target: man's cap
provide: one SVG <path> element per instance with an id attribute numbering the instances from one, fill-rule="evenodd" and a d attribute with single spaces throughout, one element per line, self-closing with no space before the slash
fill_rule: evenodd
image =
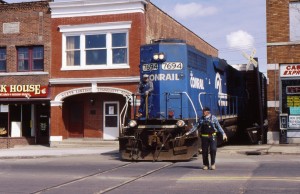
<path id="1" fill-rule="evenodd" d="M 150 76 L 148 74 L 144 74 L 143 77 L 144 78 L 148 78 Z"/>
<path id="2" fill-rule="evenodd" d="M 210 108 L 206 107 L 205 108 L 204 106 L 203 111 L 210 111 Z"/>

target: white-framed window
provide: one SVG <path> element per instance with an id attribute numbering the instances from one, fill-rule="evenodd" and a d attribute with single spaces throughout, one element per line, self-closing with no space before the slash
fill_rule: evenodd
<path id="1" fill-rule="evenodd" d="M 299 41 L 300 39 L 300 2 L 290 2 L 289 5 L 289 11 L 290 33 L 290 41 Z"/>
<path id="2" fill-rule="evenodd" d="M 128 56 L 129 48 L 129 42 L 128 40 L 129 30 L 131 26 L 131 22 L 114 22 L 110 23 L 90 24 L 71 26 L 59 26 L 60 30 L 62 33 L 62 70 L 82 70 L 105 69 L 116 69 L 129 68 Z"/>

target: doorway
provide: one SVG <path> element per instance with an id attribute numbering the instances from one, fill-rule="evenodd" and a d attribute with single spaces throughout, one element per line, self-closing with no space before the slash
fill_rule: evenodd
<path id="1" fill-rule="evenodd" d="M 104 102 L 104 111 L 103 117 L 104 125 L 103 129 L 104 129 L 103 139 L 106 140 L 116 140 L 119 136 L 119 102 Z"/>
<path id="2" fill-rule="evenodd" d="M 69 137 L 78 138 L 82 138 L 84 133 L 83 134 L 84 128 L 84 107 L 83 102 L 77 101 L 73 101 L 73 102 L 69 104 L 69 125 Z"/>

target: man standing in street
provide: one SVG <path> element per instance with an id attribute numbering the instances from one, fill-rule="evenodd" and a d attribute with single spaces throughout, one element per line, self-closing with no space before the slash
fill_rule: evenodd
<path id="1" fill-rule="evenodd" d="M 202 150 L 203 166 L 202 170 L 208 170 L 210 166 L 211 171 L 216 169 L 216 167 L 215 163 L 217 148 L 217 132 L 219 132 L 222 134 L 224 142 L 225 141 L 227 141 L 227 137 L 224 131 L 220 125 L 216 117 L 210 113 L 210 109 L 206 107 L 206 108 L 203 109 L 203 115 L 200 119 L 199 122 L 199 126 L 198 128 L 200 133 L 201 139 Z M 209 165 L 209 164 L 209 152 L 210 150 L 211 166 Z M 188 135 L 195 131 L 191 131 L 187 133 L 185 134 Z"/>
<path id="2" fill-rule="evenodd" d="M 142 80 L 139 84 L 138 89 L 138 95 L 139 93 L 141 97 L 140 100 L 140 107 L 138 111 L 137 117 L 140 117 L 144 115 L 144 114 L 149 115 L 147 114 L 151 111 L 152 103 L 152 97 L 151 93 L 152 93 L 154 89 L 153 88 L 153 82 L 149 80 L 149 75 L 145 74 L 144 73 Z"/>

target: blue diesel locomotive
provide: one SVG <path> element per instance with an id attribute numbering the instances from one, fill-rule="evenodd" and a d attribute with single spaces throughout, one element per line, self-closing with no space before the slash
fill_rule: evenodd
<path id="1" fill-rule="evenodd" d="M 186 136 L 185 133 L 194 127 L 197 127 L 197 122 L 202 113 L 202 107 L 210 107 L 212 114 L 216 115 L 229 138 L 233 136 L 238 129 L 238 123 L 242 101 L 247 94 L 245 92 L 245 83 L 243 80 L 243 75 L 229 65 L 224 60 L 206 55 L 181 40 L 170 39 L 153 41 L 152 44 L 141 46 L 140 53 L 140 75 L 142 80 L 143 75 L 147 74 L 152 82 L 154 90 L 151 99 L 146 98 L 145 109 L 145 114 L 141 117 L 136 117 L 137 110 L 140 104 L 140 96 L 134 95 L 128 99 L 126 104 L 121 113 L 121 134 L 119 138 L 121 158 L 127 160 L 188 160 L 198 153 L 200 142 L 197 131 L 193 134 Z"/>

